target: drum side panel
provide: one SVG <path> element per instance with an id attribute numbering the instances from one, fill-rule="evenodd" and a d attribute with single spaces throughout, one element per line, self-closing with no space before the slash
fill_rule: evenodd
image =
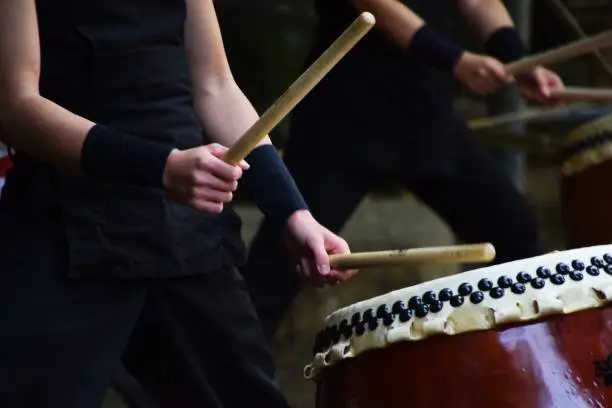
<path id="1" fill-rule="evenodd" d="M 564 229 L 568 248 L 574 248 L 608 244 L 612 243 L 612 160 L 589 168 L 582 172 L 562 178 L 561 183 L 561 198 Z"/>
<path id="2" fill-rule="evenodd" d="M 318 385 L 317 408 L 437 408 L 449 406 L 455 408 L 560 408 L 564 407 L 589 408 L 612 406 L 612 307 L 553 317 L 544 321 L 493 331 L 476 332 L 454 336 L 442 336 L 423 341 L 398 343 L 388 348 L 369 351 L 358 357 L 346 360 L 324 371 Z"/>

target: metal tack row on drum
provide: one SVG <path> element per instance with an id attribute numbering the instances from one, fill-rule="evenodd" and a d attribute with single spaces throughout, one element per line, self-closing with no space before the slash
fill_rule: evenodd
<path id="1" fill-rule="evenodd" d="M 458 408 L 529 408 L 612 407 L 612 308 L 608 307 L 612 297 L 612 244 L 569 250 L 478 269 L 399 290 L 345 307 L 327 316 L 324 329 L 316 337 L 313 360 L 304 370 L 305 377 L 317 382 L 317 408 L 343 407 L 430 408 L 450 406 Z"/>

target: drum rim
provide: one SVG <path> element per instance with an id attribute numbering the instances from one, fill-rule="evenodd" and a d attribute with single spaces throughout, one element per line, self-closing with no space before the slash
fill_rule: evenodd
<path id="1" fill-rule="evenodd" d="M 304 378 L 315 380 L 323 369 L 347 358 L 353 358 L 370 349 L 387 347 L 396 342 L 424 340 L 435 335 L 450 335 L 501 328 L 514 323 L 527 324 L 548 316 L 571 314 L 584 310 L 598 308 L 612 301 L 612 244 L 558 251 L 520 260 L 484 267 L 411 286 L 358 302 L 339 309 L 326 317 L 324 327 L 318 334 L 311 362 L 304 369 Z M 422 318 L 414 315 L 401 322 L 397 313 L 393 316 L 393 323 L 387 324 L 374 317 L 378 323 L 372 328 L 366 318 L 379 315 L 377 309 L 386 306 L 388 311 L 393 303 L 403 295 L 407 303 L 410 296 L 421 294 L 427 290 L 451 287 L 458 282 L 467 282 L 472 284 L 475 290 L 480 290 L 479 281 L 485 278 L 499 282 L 501 277 L 516 274 L 515 284 L 521 281 L 517 276 L 526 270 L 536 278 L 540 276 L 539 268 L 547 268 L 550 273 L 544 286 L 537 288 L 530 281 L 522 295 L 510 291 L 495 299 L 489 290 L 486 299 L 476 304 L 468 300 L 456 307 L 449 305 L 441 312 L 428 313 Z M 446 324 L 451 320 L 456 320 L 458 315 L 468 315 L 466 322 L 478 322 L 472 327 L 464 327 L 460 330 L 447 330 Z M 563 275 L 560 264 L 570 265 L 572 271 L 565 274 L 566 280 L 555 284 L 552 275 Z M 359 315 L 357 324 L 367 328 L 361 334 L 357 334 L 357 326 L 352 323 L 355 310 Z M 419 326 L 424 327 L 430 323 L 431 332 L 424 331 L 412 339 L 408 334 L 414 334 Z M 349 334 L 339 332 L 343 327 L 351 326 Z M 582 278 L 576 279 L 571 274 L 581 270 Z M 600 272 L 592 275 L 593 267 Z M 487 321 L 488 314 L 494 317 Z M 519 315 L 510 312 L 518 310 Z M 582 270 L 579 264 L 575 261 L 582 262 Z M 596 266 L 595 258 L 599 259 Z"/>
<path id="2" fill-rule="evenodd" d="M 567 135 L 563 140 L 560 146 L 560 150 L 561 172 L 563 176 L 569 176 L 578 173 L 612 159 L 612 114 L 607 114 L 595 120 L 586 123 L 576 128 Z M 610 129 L 610 140 L 606 140 L 601 134 Z"/>
<path id="3" fill-rule="evenodd" d="M 602 128 L 612 128 L 612 114 L 609 114 L 589 122 L 583 124 L 579 126 L 567 134 L 567 136 L 563 139 L 562 146 L 567 147 L 581 141 L 587 140 L 593 137 L 593 134 L 595 134 Z"/>

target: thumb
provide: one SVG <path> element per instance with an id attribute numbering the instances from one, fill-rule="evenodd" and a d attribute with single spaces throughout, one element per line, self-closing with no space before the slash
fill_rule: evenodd
<path id="1" fill-rule="evenodd" d="M 222 159 L 229 149 L 226 147 L 217 143 L 213 143 L 206 146 L 210 153 L 214 156 L 218 158 Z"/>
<path id="2" fill-rule="evenodd" d="M 329 257 L 326 250 L 323 238 L 317 238 L 319 239 L 314 239 L 307 245 L 309 246 L 313 256 L 313 260 L 316 266 L 317 270 L 320 275 L 328 275 L 330 271 Z"/>
<path id="3" fill-rule="evenodd" d="M 537 70 L 535 76 L 535 80 L 538 88 L 542 95 L 546 96 L 546 97 L 550 96 L 550 88 L 547 79 L 547 77 L 543 71 L 539 70 Z"/>
<path id="4" fill-rule="evenodd" d="M 497 80 L 503 83 L 510 83 L 512 79 L 512 78 L 506 71 L 504 65 L 500 62 L 496 60 L 495 61 L 491 66 L 491 72 L 496 80 Z"/>
<path id="5" fill-rule="evenodd" d="M 214 143 L 208 146 L 210 153 L 215 157 L 219 159 L 223 160 L 229 150 L 230 149 L 226 147 L 217 143 Z M 246 170 L 250 169 L 250 164 L 245 161 L 246 160 L 242 160 L 235 165 L 239 166 L 242 170 Z"/>

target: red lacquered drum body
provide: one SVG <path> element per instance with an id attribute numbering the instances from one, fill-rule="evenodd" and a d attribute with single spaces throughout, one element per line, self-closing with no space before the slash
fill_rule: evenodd
<path id="1" fill-rule="evenodd" d="M 612 196 L 610 192 L 612 188 L 612 160 L 588 168 L 580 172 L 563 177 L 561 181 L 561 198 L 564 229 L 567 246 L 573 248 L 596 245 L 603 245 L 612 243 Z"/>
<path id="2" fill-rule="evenodd" d="M 606 115 L 601 118 L 578 127 L 567 136 L 563 144 L 561 174 L 561 200 L 563 217 L 564 231 L 568 248 L 575 248 L 612 243 L 612 203 L 608 192 L 612 181 L 612 115 Z"/>
<path id="3" fill-rule="evenodd" d="M 612 307 L 605 307 L 564 315 L 559 315 L 523 325 L 508 326 L 502 329 L 467 333 L 451 336 L 441 335 L 418 341 L 398 342 L 386 348 L 368 351 L 323 370 L 318 380 L 317 408 L 551 408 L 612 407 Z"/>

